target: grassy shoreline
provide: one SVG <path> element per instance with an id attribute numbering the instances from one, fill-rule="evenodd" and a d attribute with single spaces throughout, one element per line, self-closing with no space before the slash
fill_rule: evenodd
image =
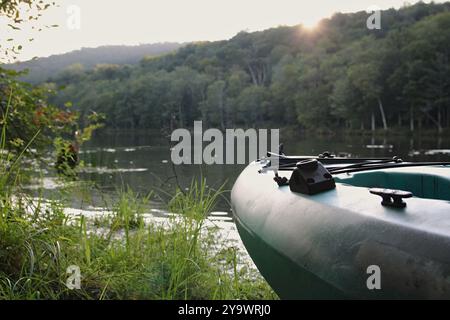
<path id="1" fill-rule="evenodd" d="M 181 213 L 162 224 L 145 220 L 143 213 L 147 198 L 138 196 L 129 190 L 120 192 L 111 214 L 95 219 L 89 219 L 83 216 L 70 217 L 65 214 L 63 205 L 55 201 L 48 204 L 32 201 L 24 196 L 12 198 L 9 194 L 2 194 L 2 207 L 0 211 L 0 299 L 207 299 L 277 299 L 276 295 L 257 271 L 246 266 L 237 248 L 219 237 L 217 228 L 209 226 L 204 222 L 220 193 L 205 189 L 205 183 L 193 183 L 188 193 L 176 192 L 169 204 L 170 211 Z M 81 289 L 69 289 L 66 284 L 69 275 L 67 271 L 69 266 L 77 266 L 81 272 Z"/>

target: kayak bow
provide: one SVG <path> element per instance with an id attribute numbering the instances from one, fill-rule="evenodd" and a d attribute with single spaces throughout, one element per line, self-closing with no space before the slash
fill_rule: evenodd
<path id="1" fill-rule="evenodd" d="M 450 299 L 450 167 L 448 163 L 426 163 L 418 164 L 398 162 L 387 159 L 360 159 L 352 162 L 347 159 L 310 157 L 282 157 L 285 170 L 277 172 L 278 177 L 287 183 L 279 185 L 273 181 L 274 175 L 267 158 L 252 163 L 241 173 L 233 188 L 231 196 L 233 213 L 241 237 L 250 255 L 261 273 L 280 297 L 286 299 L 315 298 L 319 299 L 334 298 L 379 298 L 410 299 L 431 298 Z M 309 161 L 316 159 L 320 168 L 325 168 L 332 176 L 322 179 L 334 182 L 312 181 L 308 177 L 318 177 L 315 165 L 307 164 L 307 168 L 292 166 L 297 161 Z M 313 190 L 294 186 L 299 183 L 320 183 L 327 186 L 315 193 L 299 193 L 291 190 L 309 191 Z M 373 266 L 380 267 L 380 289 L 374 289 L 368 284 Z M 298 170 L 296 179 L 293 183 L 294 171 Z"/>

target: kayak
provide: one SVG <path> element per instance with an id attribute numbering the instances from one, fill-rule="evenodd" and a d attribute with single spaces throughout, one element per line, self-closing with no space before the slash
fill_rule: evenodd
<path id="1" fill-rule="evenodd" d="M 280 157 L 279 170 L 270 168 L 270 160 L 264 159 L 253 162 L 240 174 L 231 192 L 232 210 L 239 234 L 249 254 L 260 272 L 281 299 L 450 299 L 450 165 L 446 163 L 404 163 L 400 160 L 366 160 L 354 161 L 346 159 Z"/>

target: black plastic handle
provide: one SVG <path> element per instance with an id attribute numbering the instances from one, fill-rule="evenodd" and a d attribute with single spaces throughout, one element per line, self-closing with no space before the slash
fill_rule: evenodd
<path id="1" fill-rule="evenodd" d="M 414 195 L 412 193 L 408 191 L 388 189 L 374 188 L 373 188 L 368 191 L 371 193 L 382 197 L 383 201 L 382 199 L 381 205 L 386 206 L 398 208 L 405 208 L 407 204 L 402 200 L 406 198 L 410 198 Z"/>

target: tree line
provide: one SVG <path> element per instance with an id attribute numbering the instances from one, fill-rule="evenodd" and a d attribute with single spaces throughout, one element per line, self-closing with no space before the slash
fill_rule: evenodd
<path id="1" fill-rule="evenodd" d="M 37 58 L 27 61 L 7 65 L 6 68 L 18 71 L 28 69 L 29 73 L 21 75 L 21 80 L 34 84 L 45 82 L 49 78 L 54 76 L 70 66 L 78 64 L 87 69 L 92 69 L 95 65 L 103 63 L 124 65 L 125 64 L 138 64 L 142 57 L 147 56 L 159 56 L 175 50 L 182 46 L 183 44 L 166 42 L 166 43 L 145 44 L 133 46 L 118 45 L 104 46 L 93 48 L 84 48 L 67 53 L 41 58 Z"/>
<path id="2" fill-rule="evenodd" d="M 329 131 L 343 128 L 373 130 L 378 129 L 407 128 L 412 131 L 424 128 L 432 128 L 441 132 L 450 125 L 450 3 L 436 4 L 420 3 L 382 12 L 381 30 L 370 30 L 366 27 L 367 13 L 337 14 L 322 21 L 318 27 L 312 30 L 299 26 L 284 26 L 253 33 L 241 32 L 228 41 L 190 43 L 173 53 L 155 57 L 145 57 L 137 66 L 102 64 L 88 70 L 80 65 L 73 65 L 45 83 L 48 89 L 62 89 L 50 100 L 56 104 L 71 104 L 83 115 L 93 111 L 106 114 L 106 125 L 111 128 L 174 128 L 192 126 L 194 120 L 203 120 L 205 126 L 224 128 L 231 127 L 292 126 Z"/>

